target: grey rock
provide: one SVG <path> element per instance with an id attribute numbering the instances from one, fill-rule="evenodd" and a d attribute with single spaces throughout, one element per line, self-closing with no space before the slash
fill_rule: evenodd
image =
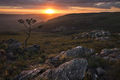
<path id="1" fill-rule="evenodd" d="M 44 73 L 45 69 L 40 67 L 39 68 L 31 69 L 33 70 L 28 70 L 21 72 L 22 73 L 18 75 L 14 80 L 28 80 L 33 78 L 38 75 L 40 75 L 43 71 Z"/>
<path id="2" fill-rule="evenodd" d="M 33 45 L 29 47 L 24 50 L 31 52 L 35 52 L 40 50 L 40 45 Z"/>
<path id="3" fill-rule="evenodd" d="M 88 65 L 88 63 L 86 59 L 74 59 L 70 61 L 65 63 L 54 69 L 50 69 L 46 71 L 41 75 L 40 74 L 40 78 L 48 79 L 55 80 L 81 80 L 85 77 L 85 73 Z"/>
<path id="4" fill-rule="evenodd" d="M 16 50 L 20 48 L 21 48 L 21 43 L 18 41 L 14 39 L 10 39 L 4 42 L 7 44 L 8 47 L 7 50 L 9 52 L 14 52 L 14 50 Z"/>
<path id="5" fill-rule="evenodd" d="M 115 54 L 119 52 L 120 50 L 120 49 L 116 48 L 112 48 L 114 49 L 105 49 L 101 50 L 100 55 L 106 56 L 107 55 L 114 54 L 115 52 Z"/>
<path id="6" fill-rule="evenodd" d="M 84 77 L 88 79 L 86 80 L 98 80 L 98 75 L 97 75 L 95 70 L 94 69 L 90 69 L 90 68 L 86 71 L 86 76 Z"/>
<path id="7" fill-rule="evenodd" d="M 120 33 L 117 34 L 120 36 Z"/>
<path id="8" fill-rule="evenodd" d="M 66 51 L 62 51 L 60 54 L 55 57 L 51 58 L 45 61 L 47 62 L 44 63 L 51 65 L 49 66 L 54 66 L 54 67 L 58 66 L 64 62 L 65 62 L 69 59 L 70 60 L 74 58 L 78 58 L 90 55 L 95 52 L 93 51 L 95 50 L 87 48 L 80 46 L 78 46 L 74 48 Z"/>
<path id="9" fill-rule="evenodd" d="M 105 74 L 105 70 L 99 67 L 96 69 L 98 75 L 104 75 Z"/>
<path id="10" fill-rule="evenodd" d="M 120 59 L 120 49 L 116 48 L 112 48 L 114 49 L 105 49 L 101 50 L 100 54 L 98 55 L 102 57 L 103 57 L 103 58 L 111 61 L 115 61 L 119 59 Z"/>
<path id="11" fill-rule="evenodd" d="M 16 49 L 20 48 L 21 44 L 20 42 L 15 42 L 17 43 L 12 43 L 8 45 L 8 48 L 11 49 Z"/>
<path id="12" fill-rule="evenodd" d="M 97 40 L 104 41 L 105 40 L 109 40 L 111 38 L 109 37 L 99 37 L 94 40 Z"/>
<path id="13" fill-rule="evenodd" d="M 5 43 L 10 44 L 19 42 L 17 40 L 13 39 L 9 39 L 5 41 Z"/>
<path id="14" fill-rule="evenodd" d="M 87 55 L 89 55 L 95 52 L 94 51 L 93 49 L 89 49 L 81 46 L 78 46 L 70 50 L 65 51 L 67 52 L 61 53 L 63 54 L 67 57 L 77 57 Z"/>
<path id="15" fill-rule="evenodd" d="M 110 38 L 111 33 L 109 31 L 99 30 L 92 30 L 94 31 L 86 32 L 82 33 L 81 37 L 85 38 L 83 37 L 87 38 L 90 38 L 96 40 L 109 40 Z"/>

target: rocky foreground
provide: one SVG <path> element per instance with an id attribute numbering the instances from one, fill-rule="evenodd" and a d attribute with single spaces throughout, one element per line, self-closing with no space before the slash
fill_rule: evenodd
<path id="1" fill-rule="evenodd" d="M 120 49 L 114 48 L 116 49 L 104 49 L 100 51 L 102 52 L 94 54 L 92 54 L 96 52 L 93 49 L 85 48 L 81 46 L 78 46 L 74 48 L 73 49 L 62 52 L 57 56 L 47 60 L 46 61 L 44 65 L 46 67 L 40 66 L 34 69 L 21 72 L 22 73 L 18 75 L 15 79 L 16 80 L 30 80 L 28 79 L 37 80 L 41 80 L 39 79 L 48 80 L 85 80 L 87 77 L 87 80 L 105 80 L 104 75 L 106 72 L 106 70 L 102 67 L 101 66 L 94 68 L 89 67 L 88 57 L 95 58 L 99 57 L 107 61 L 111 61 L 114 62 L 120 59 Z"/>
<path id="2" fill-rule="evenodd" d="M 70 49 L 66 51 L 63 51 L 56 56 L 48 58 L 43 64 L 39 65 L 35 65 L 28 69 L 23 71 L 14 78 L 14 80 L 109 80 L 106 75 L 111 70 L 110 68 L 111 64 L 116 63 L 120 61 L 120 50 L 119 48 L 105 49 L 101 49 L 101 51 L 100 52 L 96 52 L 96 50 L 89 48 L 81 46 L 77 46 L 77 47 Z M 5 58 L 9 61 L 13 61 L 17 59 L 15 58 L 19 58 L 15 56 L 19 55 L 23 55 L 25 53 L 29 53 L 39 52 L 40 50 L 40 46 L 38 45 L 33 45 L 28 47 L 24 49 L 19 41 L 18 41 L 14 39 L 8 39 L 10 40 L 5 40 L 1 42 L 0 43 L 2 49 L 0 49 L 0 58 Z M 73 39 L 79 39 L 83 37 L 92 38 L 90 39 L 99 40 L 109 40 L 111 35 L 112 34 L 108 31 L 102 31 L 97 30 L 85 33 L 81 33 L 83 34 L 79 36 L 75 36 L 77 37 Z M 105 65 L 107 66 L 102 66 Z"/>

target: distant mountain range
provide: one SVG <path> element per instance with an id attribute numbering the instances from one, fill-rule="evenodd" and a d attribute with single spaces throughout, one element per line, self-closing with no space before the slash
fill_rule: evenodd
<path id="1" fill-rule="evenodd" d="M 120 32 L 120 12 L 108 12 L 104 13 L 88 13 L 74 14 L 70 14 L 62 16 L 60 16 L 56 18 L 49 20 L 48 21 L 44 23 L 39 25 L 39 27 L 43 27 L 39 29 L 36 30 L 38 31 L 42 30 L 43 31 L 48 31 L 46 32 L 51 31 L 49 32 L 53 31 L 52 32 L 66 31 L 64 32 L 69 31 L 85 31 L 99 29 L 109 30 L 111 31 Z"/>

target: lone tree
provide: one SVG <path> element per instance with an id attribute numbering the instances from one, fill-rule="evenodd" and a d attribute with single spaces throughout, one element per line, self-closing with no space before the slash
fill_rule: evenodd
<path id="1" fill-rule="evenodd" d="M 35 19 L 31 18 L 32 19 L 25 19 L 27 20 L 20 19 L 17 21 L 21 24 L 23 24 L 26 29 L 25 33 L 26 33 L 27 36 L 24 42 L 24 48 L 28 47 L 27 46 L 28 41 L 31 36 L 31 33 L 33 25 L 34 24 L 37 22 Z"/>

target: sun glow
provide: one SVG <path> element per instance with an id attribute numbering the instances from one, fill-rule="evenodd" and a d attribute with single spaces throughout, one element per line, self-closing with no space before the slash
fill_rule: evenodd
<path id="1" fill-rule="evenodd" d="M 45 12 L 47 14 L 54 14 L 55 12 L 55 10 L 53 9 L 46 9 Z"/>

